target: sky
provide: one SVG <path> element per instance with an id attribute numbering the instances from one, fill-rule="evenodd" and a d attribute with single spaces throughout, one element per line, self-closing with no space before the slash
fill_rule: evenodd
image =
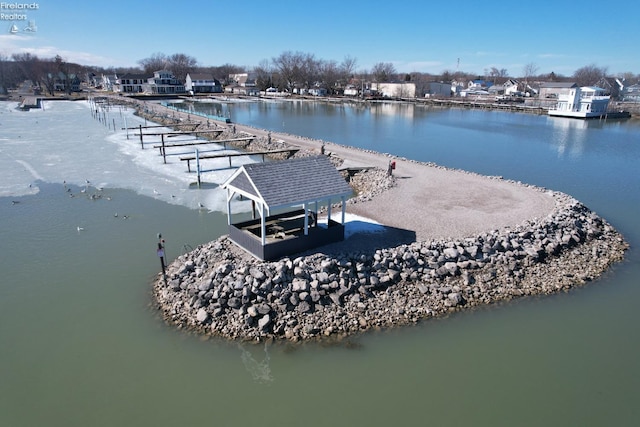
<path id="1" fill-rule="evenodd" d="M 60 56 L 69 62 L 106 67 L 139 66 L 138 61 L 158 53 L 166 54 L 183 53 L 196 58 L 200 66 L 237 65 L 251 68 L 289 51 L 313 54 L 315 58 L 340 63 L 347 57 L 356 59 L 356 71 L 370 71 L 375 63 L 392 63 L 397 71 L 403 73 L 419 72 L 437 74 L 447 71 L 461 71 L 482 75 L 493 67 L 506 70 L 509 76 L 523 76 L 525 64 L 534 64 L 540 74 L 554 72 L 568 77 L 587 64 L 606 68 L 612 76 L 629 71 L 640 75 L 639 34 L 634 18 L 640 15 L 640 2 L 633 0 L 608 7 L 600 0 L 542 2 L 538 1 L 442 1 L 408 0 L 396 2 L 372 0 L 367 1 L 325 0 L 316 2 L 287 0 L 223 2 L 218 0 L 162 1 L 112 0 L 108 2 L 57 0 L 42 0 L 34 2 L 0 2 L 0 56 L 26 52 L 45 58 Z M 12 34 L 10 29 L 15 24 L 19 31 Z"/>

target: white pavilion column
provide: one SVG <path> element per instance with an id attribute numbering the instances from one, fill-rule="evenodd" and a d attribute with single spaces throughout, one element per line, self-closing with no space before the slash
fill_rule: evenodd
<path id="1" fill-rule="evenodd" d="M 308 228 L 309 224 L 308 217 L 308 205 L 306 202 L 303 204 L 304 214 L 304 235 L 308 235 Z"/>
<path id="2" fill-rule="evenodd" d="M 227 191 L 227 221 L 228 225 L 231 225 L 231 201 L 233 197 L 233 193 L 228 190 Z"/>
<path id="3" fill-rule="evenodd" d="M 261 203 L 260 216 L 261 214 L 261 242 L 262 246 L 266 246 L 266 222 L 265 211 L 265 207 L 264 203 Z"/>
<path id="4" fill-rule="evenodd" d="M 331 199 L 329 199 L 328 202 L 327 211 L 327 215 L 328 219 L 327 224 L 329 227 L 329 223 L 331 219 Z"/>
<path id="5" fill-rule="evenodd" d="M 341 199 L 342 205 L 342 213 L 341 222 L 344 226 L 345 223 L 346 209 L 346 199 L 343 195 Z"/>

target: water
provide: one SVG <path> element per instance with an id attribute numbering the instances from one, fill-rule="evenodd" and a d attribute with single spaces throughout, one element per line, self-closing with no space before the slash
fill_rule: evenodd
<path id="1" fill-rule="evenodd" d="M 268 348 L 202 339 L 165 326 L 151 305 L 150 282 L 160 267 L 154 248 L 160 232 L 166 240 L 168 258 L 223 234 L 226 222 L 216 187 L 229 171 L 211 172 L 205 180 L 214 184 L 205 191 L 192 189 L 192 178 L 174 158 L 164 166 L 155 149 L 141 150 L 137 141 L 94 120 L 86 103 L 48 102 L 44 111 L 16 112 L 11 104 L 0 104 L 0 254 L 0 425 L 6 426 L 217 425 L 433 425 L 446 426 L 633 425 L 640 414 L 634 398 L 640 379 L 637 357 L 640 344 L 637 333 L 638 267 L 640 180 L 635 170 L 640 154 L 640 130 L 634 122 L 601 123 L 469 110 L 436 110 L 400 105 L 379 105 L 369 109 L 313 103 L 221 104 L 236 122 L 310 136 L 529 182 L 572 194 L 612 222 L 633 245 L 626 260 L 595 283 L 570 293 L 521 301 L 460 314 L 406 328 L 364 335 L 339 348 L 310 344 L 297 348 L 279 344 Z M 138 124 L 129 111 L 110 112 L 112 118 Z"/>

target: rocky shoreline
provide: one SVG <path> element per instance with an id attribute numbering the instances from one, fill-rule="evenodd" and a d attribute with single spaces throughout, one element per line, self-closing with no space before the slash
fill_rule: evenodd
<path id="1" fill-rule="evenodd" d="M 224 236 L 176 259 L 167 269 L 166 284 L 160 274 L 152 287 L 159 308 L 167 322 L 203 334 L 242 340 L 284 339 L 293 341 L 341 338 L 366 331 L 414 323 L 422 319 L 444 315 L 452 311 L 509 300 L 517 297 L 548 294 L 567 290 L 595 279 L 614 263 L 621 261 L 628 246 L 621 235 L 609 224 L 576 200 L 562 193 L 553 193 L 558 206 L 547 218 L 529 221 L 512 229 L 492 231 L 472 238 L 418 242 L 368 253 L 355 251 L 347 253 L 319 253 L 271 262 L 263 262 L 250 257 Z"/>

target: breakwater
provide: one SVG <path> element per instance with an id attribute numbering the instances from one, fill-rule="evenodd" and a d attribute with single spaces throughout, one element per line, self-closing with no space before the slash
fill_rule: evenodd
<path id="1" fill-rule="evenodd" d="M 578 201 L 565 194 L 553 192 L 557 207 L 545 218 L 528 221 L 511 229 L 497 230 L 466 239 L 425 241 L 367 252 L 318 253 L 267 262 L 257 261 L 238 248 L 224 236 L 176 259 L 167 269 L 166 283 L 160 275 L 152 287 L 159 308 L 168 322 L 199 333 L 241 340 L 284 339 L 295 341 L 314 339 L 335 339 L 373 329 L 386 328 L 413 323 L 426 318 L 442 316 L 450 312 L 525 296 L 549 294 L 567 290 L 595 279 L 614 263 L 622 260 L 628 245 L 613 227 Z"/>

